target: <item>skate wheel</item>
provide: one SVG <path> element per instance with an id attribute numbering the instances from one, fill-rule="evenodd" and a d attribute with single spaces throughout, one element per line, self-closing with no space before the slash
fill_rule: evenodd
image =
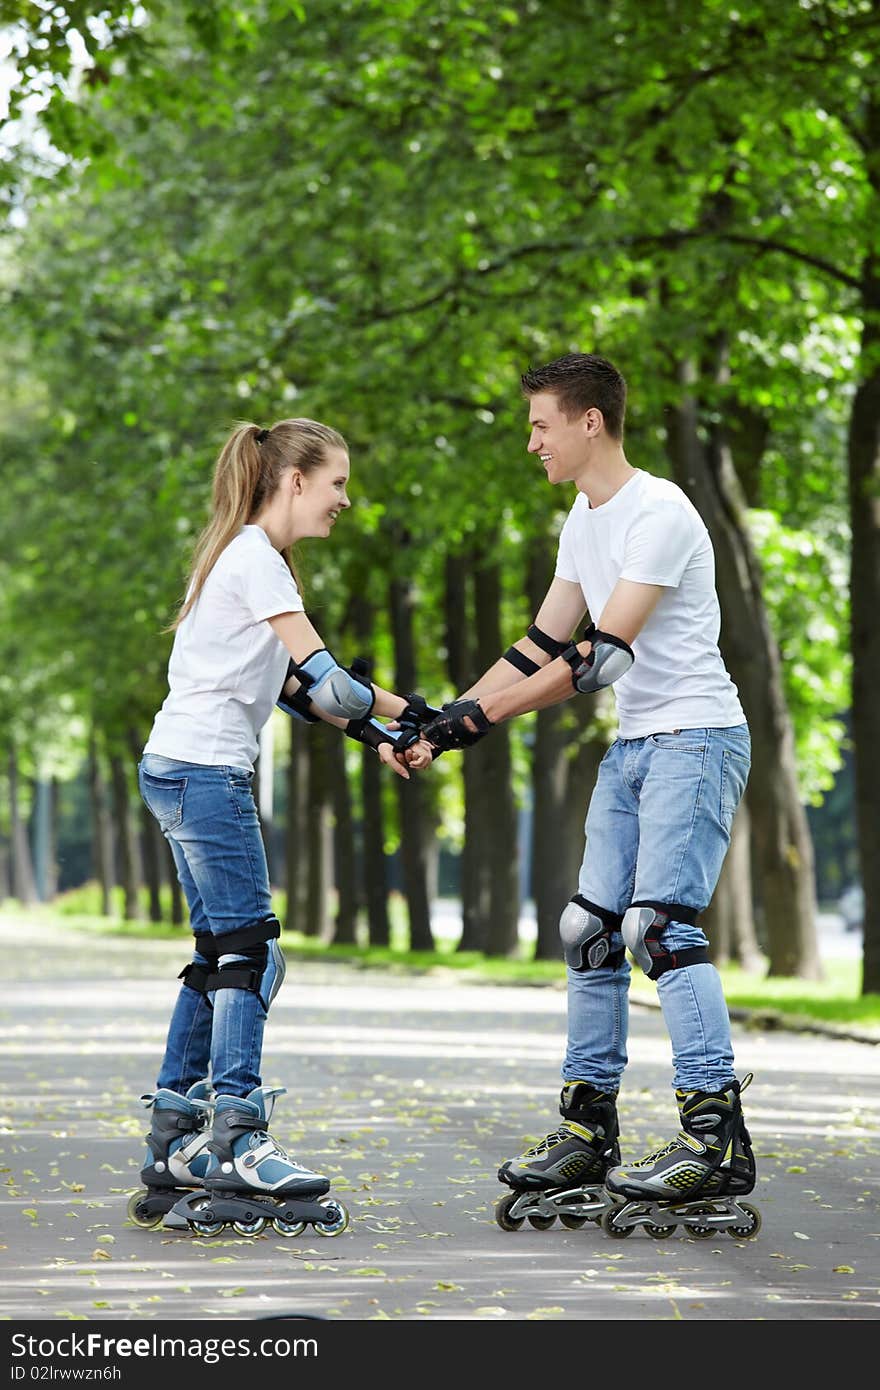
<path id="1" fill-rule="evenodd" d="M 267 1225 L 267 1220 L 263 1215 L 259 1215 L 249 1220 L 237 1220 L 232 1222 L 232 1228 L 238 1234 L 245 1237 L 260 1235 Z"/>
<path id="2" fill-rule="evenodd" d="M 327 1213 L 328 1219 L 323 1222 L 314 1222 L 314 1229 L 319 1235 L 327 1237 L 334 1237 L 339 1235 L 347 1229 L 350 1219 L 349 1213 L 343 1205 L 335 1200 L 320 1203 Z"/>
<path id="3" fill-rule="evenodd" d="M 190 1219 L 190 1225 L 194 1232 L 205 1237 L 212 1237 L 222 1231 L 224 1224 L 223 1220 L 207 1221 L 201 1221 L 194 1219 Z M 191 1210 L 198 1211 L 211 1208 L 211 1201 L 210 1197 L 204 1197 L 192 1203 Z"/>
<path id="4" fill-rule="evenodd" d="M 139 1209 L 146 1195 L 142 1190 L 132 1195 L 128 1202 L 126 1211 L 128 1219 L 141 1229 L 154 1229 L 161 1225 L 164 1213 L 141 1213 Z"/>
<path id="5" fill-rule="evenodd" d="M 607 1235 L 616 1239 L 622 1239 L 630 1236 L 633 1228 L 629 1226 L 620 1226 L 615 1223 L 615 1210 L 612 1208 L 603 1213 L 599 1223 L 603 1232 Z"/>
<path id="6" fill-rule="evenodd" d="M 546 1230 L 552 1227 L 556 1219 L 555 1215 L 530 1214 L 527 1219 L 532 1227 L 539 1230 Z"/>
<path id="7" fill-rule="evenodd" d="M 651 1223 L 645 1223 L 645 1229 L 652 1238 L 656 1240 L 661 1240 L 669 1238 L 675 1229 L 675 1225 L 659 1225 Z"/>
<path id="8" fill-rule="evenodd" d="M 275 1217 L 272 1222 L 273 1227 L 276 1233 L 285 1237 L 295 1237 L 300 1235 L 305 1230 L 307 1222 L 303 1221 L 285 1222 L 283 1219 Z"/>
<path id="9" fill-rule="evenodd" d="M 507 1231 L 517 1231 L 523 1224 L 524 1218 L 511 1218 L 509 1212 L 519 1197 L 519 1193 L 514 1192 L 505 1196 L 498 1201 L 495 1208 L 495 1220 L 501 1229 Z"/>
<path id="10" fill-rule="evenodd" d="M 760 1212 L 749 1203 L 742 1202 L 738 1205 L 747 1213 L 750 1219 L 749 1225 L 732 1226 L 727 1229 L 728 1234 L 734 1238 L 746 1239 L 755 1237 L 760 1230 L 762 1222 Z"/>
<path id="11" fill-rule="evenodd" d="M 703 1239 L 707 1238 L 713 1234 L 713 1228 L 708 1226 L 700 1226 L 689 1223 L 685 1223 L 685 1230 L 692 1238 L 699 1239 Z"/>
<path id="12" fill-rule="evenodd" d="M 595 1220 L 596 1218 L 581 1217 L 568 1214 L 561 1214 L 559 1218 L 560 1222 L 566 1229 L 573 1230 L 579 1230 L 591 1219 Z"/>

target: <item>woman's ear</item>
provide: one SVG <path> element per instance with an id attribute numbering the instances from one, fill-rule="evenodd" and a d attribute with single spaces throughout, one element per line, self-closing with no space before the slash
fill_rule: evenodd
<path id="1" fill-rule="evenodd" d="M 303 474 L 299 469 L 293 468 L 290 473 L 291 481 L 290 485 L 293 496 L 297 496 L 301 494 L 303 490 Z"/>

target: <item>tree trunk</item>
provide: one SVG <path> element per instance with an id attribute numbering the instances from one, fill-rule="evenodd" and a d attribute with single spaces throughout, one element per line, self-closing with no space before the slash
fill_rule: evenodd
<path id="1" fill-rule="evenodd" d="M 301 721 L 291 720 L 289 755 L 286 770 L 286 801 L 287 805 L 284 842 L 285 848 L 284 855 L 286 899 L 285 930 L 302 931 L 306 913 L 307 861 L 305 850 L 307 842 L 305 800 L 309 777 L 311 727 Z"/>
<path id="2" fill-rule="evenodd" d="M 749 812 L 744 798 L 740 805 L 733 822 L 730 845 L 712 901 L 701 915 L 701 925 L 709 940 L 709 957 L 718 967 L 734 960 L 750 973 L 761 973 L 762 958 L 756 935 L 753 907 Z"/>
<path id="3" fill-rule="evenodd" d="M 414 776 L 409 782 L 397 778 L 399 805 L 401 862 L 409 923 L 410 949 L 432 951 L 435 947 L 431 926 L 428 892 L 428 858 L 427 847 L 429 819 L 425 786 Z M 412 588 L 408 581 L 393 578 L 388 586 L 395 657 L 395 691 L 403 695 L 416 689 L 417 683 L 414 644 Z"/>
<path id="4" fill-rule="evenodd" d="M 156 824 L 156 829 L 161 838 L 160 843 L 164 848 L 161 853 L 164 857 L 164 862 L 170 887 L 171 901 L 171 920 L 173 925 L 184 925 L 188 915 L 188 908 L 178 876 L 176 866 L 169 843 Z"/>
<path id="5" fill-rule="evenodd" d="M 537 713 L 532 751 L 532 819 L 530 865 L 530 892 L 535 905 L 536 923 L 535 959 L 561 959 L 559 919 L 565 904 L 577 889 L 577 866 L 572 870 L 568 839 L 569 786 L 572 763 L 570 745 L 575 732 L 567 703 L 549 707 Z M 542 538 L 530 548 L 527 565 L 526 586 L 532 615 L 537 613 L 553 575 L 553 546 Z M 582 852 L 584 839 L 581 833 L 580 846 Z"/>
<path id="6" fill-rule="evenodd" d="M 716 428 L 706 444 L 700 436 L 698 408 L 694 393 L 696 373 L 691 363 L 685 363 L 679 373 L 683 392 L 679 404 L 669 412 L 668 448 L 676 480 L 691 499 L 710 530 L 715 552 L 719 601 L 724 617 L 720 645 L 728 669 L 738 689 L 752 733 L 751 807 L 759 853 L 758 870 L 764 911 L 770 975 L 822 978 L 816 931 L 816 910 L 812 842 L 798 787 L 792 727 L 783 692 L 780 652 L 772 634 L 762 594 L 760 567 L 746 527 L 745 510 L 726 440 Z"/>
<path id="7" fill-rule="evenodd" d="M 102 774 L 96 738 L 93 730 L 90 738 L 88 766 L 89 787 L 92 813 L 92 848 L 94 873 L 99 886 L 102 915 L 109 916 L 112 910 L 113 864 L 114 858 L 112 824 L 108 814 L 105 782 Z"/>
<path id="8" fill-rule="evenodd" d="M 386 946 L 390 943 L 390 925 L 388 909 L 388 889 L 384 826 L 384 804 L 382 792 L 383 768 L 373 749 L 362 747 L 361 800 L 362 814 L 361 833 L 364 894 L 368 921 L 368 938 L 371 945 Z M 373 610 L 361 592 L 353 597 L 350 608 L 352 626 L 360 652 L 371 652 L 374 647 Z"/>
<path id="9" fill-rule="evenodd" d="M 460 886 L 462 929 L 457 950 L 483 952 L 486 946 L 490 909 L 490 890 L 488 869 L 480 849 L 479 839 L 480 829 L 486 820 L 485 791 L 480 755 L 481 745 L 458 755 L 463 783 L 464 818 L 462 851 L 460 858 Z M 480 673 L 470 635 L 471 628 L 468 583 L 469 557 L 457 554 L 446 556 L 444 592 L 445 618 L 445 639 L 448 675 L 456 693 L 460 693 L 474 683 Z"/>
<path id="10" fill-rule="evenodd" d="M 159 923 L 162 919 L 160 884 L 161 880 L 160 869 L 160 847 L 157 839 L 158 825 L 142 800 L 139 811 L 141 835 L 142 858 L 144 878 L 148 894 L 148 914 L 150 922 Z"/>
<path id="11" fill-rule="evenodd" d="M 878 695 L 880 688 L 880 427 L 880 253 L 871 252 L 863 268 L 863 323 L 859 382 L 853 403 L 848 441 L 851 564 L 850 577 L 852 677 L 852 717 L 855 800 L 861 881 L 864 889 L 863 966 L 862 992 L 880 994 L 880 740 L 877 727 Z M 874 195 L 875 223 L 880 211 L 880 101 L 874 96 L 868 104 L 866 125 L 872 157 L 867 163 Z"/>
<path id="12" fill-rule="evenodd" d="M 123 889 L 123 916 L 125 920 L 140 920 L 143 916 L 139 895 L 141 876 L 141 871 L 134 830 L 134 823 L 131 811 L 131 799 L 126 762 L 118 752 L 110 754 L 111 786 L 114 821 L 117 828 L 117 840 L 120 876 Z"/>
<path id="13" fill-rule="evenodd" d="M 5 837 L 0 837 L 0 906 L 8 898 L 12 897 L 12 889 L 10 875 L 11 868 L 9 843 Z"/>
<path id="14" fill-rule="evenodd" d="M 322 722 L 310 727 L 310 754 L 308 768 L 308 788 L 306 802 L 306 856 L 307 889 L 304 918 L 299 929 L 306 935 L 327 939 L 329 919 L 328 895 L 330 879 L 330 863 L 332 848 L 332 835 L 330 819 L 327 738 L 339 736 L 337 730 Z"/>
<path id="15" fill-rule="evenodd" d="M 336 911 L 332 941 L 343 944 L 356 944 L 356 935 L 358 900 L 354 827 L 349 780 L 346 772 L 345 735 L 337 730 L 336 737 L 328 740 L 329 771 L 333 812 L 333 879 L 336 892 Z"/>
<path id="16" fill-rule="evenodd" d="M 489 883 L 489 918 L 485 949 L 489 956 L 511 955 L 518 947 L 519 897 L 519 867 L 517 810 L 513 790 L 509 723 L 503 723 L 495 729 L 472 750 L 464 750 L 465 759 L 480 755 L 484 793 L 480 803 L 485 812 L 485 819 L 478 833 L 478 843 L 487 868 Z M 499 566 L 493 563 L 477 565 L 474 574 L 474 590 L 478 664 L 482 671 L 497 661 L 503 650 L 501 631 L 501 588 Z"/>
<path id="17" fill-rule="evenodd" d="M 26 825 L 20 810 L 19 769 L 16 749 L 14 745 L 9 748 L 8 767 L 12 882 L 12 894 L 22 906 L 29 907 L 39 902 L 33 863 Z"/>
<path id="18" fill-rule="evenodd" d="M 57 896 L 59 879 L 58 844 L 59 840 L 60 798 L 60 783 L 57 776 L 52 776 L 48 783 L 48 850 L 47 873 L 47 897 L 50 902 Z"/>
<path id="19" fill-rule="evenodd" d="M 148 809 L 142 797 L 138 796 L 138 803 L 140 830 L 140 863 L 148 897 L 148 919 L 156 924 L 162 920 L 161 887 L 162 842 L 164 838 L 155 819 Z M 134 728 L 128 728 L 127 739 L 129 749 L 136 767 L 140 758 L 144 741 Z"/>

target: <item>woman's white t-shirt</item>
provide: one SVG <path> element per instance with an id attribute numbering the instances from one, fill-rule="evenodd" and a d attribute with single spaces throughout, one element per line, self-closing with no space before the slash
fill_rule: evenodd
<path id="1" fill-rule="evenodd" d="M 639 469 L 607 502 L 592 508 L 586 495 L 579 492 L 560 535 L 556 576 L 580 584 L 589 613 L 596 624 L 618 579 L 663 586 L 666 590 L 632 645 L 635 659 L 630 671 L 613 685 L 617 706 L 620 738 L 640 738 L 656 733 L 696 727 L 729 728 L 746 721 L 736 690 L 717 648 L 721 619 L 715 584 L 714 554 L 707 528 L 696 510 L 679 486 Z"/>
<path id="2" fill-rule="evenodd" d="M 261 526 L 247 524 L 218 557 L 196 602 L 177 629 L 168 668 L 169 693 L 157 715 L 144 752 L 195 763 L 252 768 L 258 751 L 258 736 L 280 694 L 288 666 L 288 653 L 266 619 L 287 612 L 303 611 L 304 606 L 291 572 Z"/>

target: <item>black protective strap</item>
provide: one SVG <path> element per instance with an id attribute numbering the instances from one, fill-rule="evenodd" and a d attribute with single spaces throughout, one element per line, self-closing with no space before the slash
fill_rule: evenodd
<path id="1" fill-rule="evenodd" d="M 503 659 L 527 676 L 531 676 L 541 669 L 540 665 L 520 651 L 515 646 L 511 646 L 503 655 Z"/>
<path id="2" fill-rule="evenodd" d="M 569 644 L 569 642 L 553 638 L 544 632 L 534 624 L 531 624 L 527 630 L 526 636 L 538 647 L 553 658 L 559 657 Z"/>
<path id="3" fill-rule="evenodd" d="M 695 925 L 699 909 L 679 903 L 644 899 L 632 901 L 630 907 L 649 907 L 653 908 L 658 917 L 665 919 L 659 925 L 659 929 L 663 930 L 671 922 L 680 922 L 690 925 Z"/>
<path id="4" fill-rule="evenodd" d="M 216 962 L 212 965 L 208 966 L 195 962 L 189 962 L 179 974 L 178 977 L 186 987 L 190 988 L 203 995 L 207 992 L 207 982 L 216 969 Z"/>
<path id="5" fill-rule="evenodd" d="M 234 988 L 248 990 L 254 993 L 258 993 L 263 972 L 259 969 L 247 966 L 247 962 L 235 962 L 223 967 L 208 979 L 208 989 L 212 991 L 224 988 Z"/>
<path id="6" fill-rule="evenodd" d="M 272 914 L 264 918 L 233 931 L 214 936 L 213 940 L 218 955 L 239 954 L 252 947 L 280 937 L 281 925 L 278 919 Z"/>

